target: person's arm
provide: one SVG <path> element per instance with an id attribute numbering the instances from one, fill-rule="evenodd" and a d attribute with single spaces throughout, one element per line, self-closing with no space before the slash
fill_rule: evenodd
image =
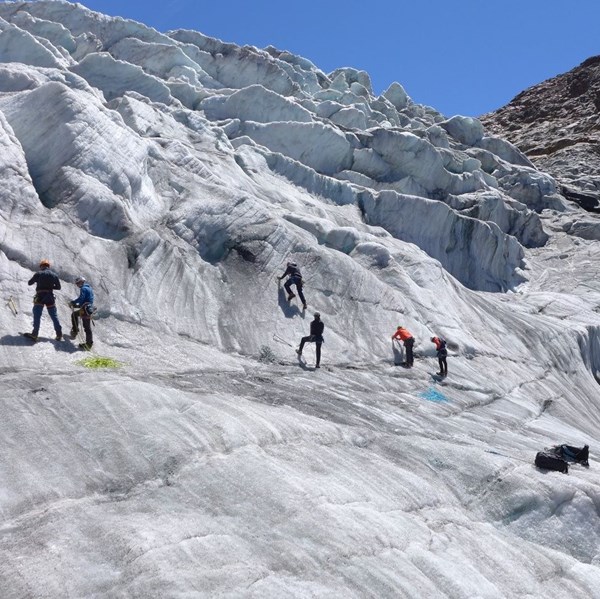
<path id="1" fill-rule="evenodd" d="M 61 285 L 60 280 L 57 275 L 54 279 L 54 284 L 53 288 L 56 290 L 60 290 L 61 289 Z"/>
<path id="2" fill-rule="evenodd" d="M 29 287 L 30 286 L 34 284 L 37 280 L 37 274 L 36 272 L 28 282 Z"/>
<path id="3" fill-rule="evenodd" d="M 70 304 L 74 307 L 80 307 L 84 301 L 84 292 L 83 288 L 82 288 L 78 297 L 70 302 Z"/>
<path id="4" fill-rule="evenodd" d="M 278 277 L 279 280 L 281 280 L 287 276 L 289 273 L 290 275 L 290 267 L 287 267 L 285 271 L 282 276 Z"/>

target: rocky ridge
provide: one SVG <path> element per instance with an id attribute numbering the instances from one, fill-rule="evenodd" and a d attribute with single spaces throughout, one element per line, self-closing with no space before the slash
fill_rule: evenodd
<path id="1" fill-rule="evenodd" d="M 549 173 L 559 182 L 562 193 L 569 199 L 576 202 L 588 211 L 600 213 L 600 56 L 593 56 L 572 70 L 527 89 L 515 97 L 510 103 L 496 111 L 484 115 L 479 118 L 489 132 L 507 139 L 516 145 L 539 169 Z"/>

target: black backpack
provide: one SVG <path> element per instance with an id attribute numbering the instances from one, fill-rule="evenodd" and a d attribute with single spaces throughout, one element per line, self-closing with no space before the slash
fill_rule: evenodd
<path id="1" fill-rule="evenodd" d="M 541 469 L 559 471 L 559 472 L 568 473 L 568 463 L 563 459 L 552 452 L 544 451 L 537 453 L 535 459 L 535 465 Z"/>
<path id="2" fill-rule="evenodd" d="M 588 444 L 581 448 L 567 445 L 563 443 L 563 445 L 553 447 L 552 450 L 554 453 L 568 462 L 572 461 L 585 466 L 589 465 L 589 448 Z"/>
<path id="3" fill-rule="evenodd" d="M 439 358 L 440 357 L 447 357 L 448 353 L 447 348 L 447 343 L 445 339 L 441 338 L 440 339 L 440 347 L 438 351 Z"/>

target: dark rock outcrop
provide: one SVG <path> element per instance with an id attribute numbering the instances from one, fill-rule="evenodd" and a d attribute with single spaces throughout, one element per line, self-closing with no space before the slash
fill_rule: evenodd
<path id="1" fill-rule="evenodd" d="M 600 213 L 600 55 L 588 59 L 572 70 L 527 89 L 514 98 L 510 103 L 494 112 L 483 115 L 480 119 L 488 131 L 509 140 L 528 156 L 537 167 L 555 177 L 564 196 L 590 211 Z"/>

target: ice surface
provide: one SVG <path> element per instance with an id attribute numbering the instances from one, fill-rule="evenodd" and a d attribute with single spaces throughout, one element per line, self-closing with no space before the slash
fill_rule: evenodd
<path id="1" fill-rule="evenodd" d="M 345 67 L 326 75 L 308 60 L 274 48 L 241 47 L 189 31 L 162 33 L 132 21 L 103 16 L 66 1 L 0 2 L 0 277 L 2 292 L 0 351 L 0 575 L 3 597 L 515 597 L 600 598 L 600 479 L 594 455 L 599 445 L 600 317 L 600 220 L 568 206 L 551 180 L 505 140 L 487 137 L 477 120 L 417 105 L 396 82 L 381 96 L 374 96 L 367 72 Z M 63 282 L 57 305 L 62 324 L 68 329 L 67 301 L 76 296 L 75 276 L 86 276 L 96 293 L 95 353 L 121 361 L 120 369 L 96 371 L 83 368 L 75 340 L 56 342 L 46 314 L 35 346 L 19 334 L 31 326 L 31 289 L 26 284 L 41 258 L 48 258 Z M 532 465 L 536 451 L 557 443 L 591 446 L 590 469 L 573 466 L 568 475 L 539 471 Z M 307 344 L 302 364 L 293 352 L 317 309 L 326 325 L 321 370 L 315 370 L 313 347 Z M 304 273 L 308 311 L 289 301 L 277 280 L 288 260 L 296 261 Z M 390 337 L 401 324 L 417 337 L 415 368 L 393 366 L 403 356 Z M 432 334 L 449 341 L 449 377 L 439 381 Z"/>
<path id="2" fill-rule="evenodd" d="M 202 103 L 199 107 L 210 120 L 221 120 L 233 118 L 238 118 L 244 121 L 252 121 L 262 123 L 268 123 L 272 121 L 293 121 L 307 123 L 313 120 L 309 111 L 296 103 L 260 85 L 251 85 L 228 96 L 212 96 Z"/>
<path id="3" fill-rule="evenodd" d="M 443 128 L 455 139 L 461 143 L 470 146 L 476 145 L 484 138 L 484 130 L 482 124 L 475 118 L 457 115 L 438 125 Z"/>

